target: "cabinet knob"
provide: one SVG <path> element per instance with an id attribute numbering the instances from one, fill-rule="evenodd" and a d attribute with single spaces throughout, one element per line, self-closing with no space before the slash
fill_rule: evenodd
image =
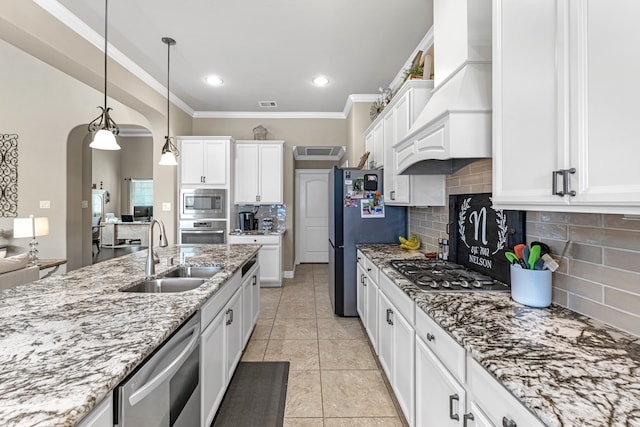
<path id="1" fill-rule="evenodd" d="M 505 427 L 517 427 L 517 423 L 513 420 L 508 418 L 505 416 L 502 420 L 502 426 Z"/>
<path id="2" fill-rule="evenodd" d="M 459 420 L 459 415 L 454 413 L 453 403 L 454 401 L 458 401 L 459 403 L 459 398 L 458 394 L 454 394 L 449 396 L 449 415 L 450 419 L 455 420 Z"/>
<path id="3" fill-rule="evenodd" d="M 469 420 L 473 421 L 474 419 L 474 417 L 472 413 L 470 412 L 468 413 L 463 415 L 463 427 L 467 427 L 467 421 Z"/>
<path id="4" fill-rule="evenodd" d="M 426 339 L 429 341 L 433 341 L 435 340 L 435 336 L 433 334 L 429 333 L 426 334 Z"/>

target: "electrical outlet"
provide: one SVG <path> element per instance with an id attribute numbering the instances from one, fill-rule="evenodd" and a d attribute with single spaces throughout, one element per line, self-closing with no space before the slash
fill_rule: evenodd
<path id="1" fill-rule="evenodd" d="M 40 201 L 39 204 L 40 208 L 43 209 L 48 209 L 52 206 L 50 206 L 50 201 L 46 200 L 48 201 Z"/>
<path id="2" fill-rule="evenodd" d="M 89 207 L 89 204 L 87 200 L 82 200 L 81 204 L 81 208 L 85 209 Z"/>
<path id="3" fill-rule="evenodd" d="M 171 211 L 171 203 L 169 202 L 163 202 L 162 205 L 162 211 Z"/>

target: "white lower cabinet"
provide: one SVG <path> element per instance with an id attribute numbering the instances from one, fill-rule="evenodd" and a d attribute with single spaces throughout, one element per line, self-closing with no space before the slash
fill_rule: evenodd
<path id="1" fill-rule="evenodd" d="M 262 247 L 259 252 L 260 268 L 259 280 L 262 287 L 277 287 L 282 285 L 283 276 L 282 259 L 282 244 L 283 234 L 270 234 L 268 235 L 229 235 L 228 240 L 230 244 L 260 244 Z"/>
<path id="2" fill-rule="evenodd" d="M 257 319 L 259 308 L 259 288 L 257 279 L 253 279 L 259 274 L 259 263 L 243 276 L 240 270 L 223 285 L 201 308 L 200 374 L 201 394 L 201 426 L 210 426 L 217 411 L 242 354 L 244 348 Z"/>
<path id="3" fill-rule="evenodd" d="M 455 339 L 410 299 L 408 295 L 390 279 L 362 252 L 358 250 L 358 304 L 360 316 L 373 346 L 376 350 L 380 364 L 390 383 L 396 398 L 409 425 L 423 427 L 457 426 L 462 427 L 544 427 L 543 423 L 476 361 L 471 356 Z M 377 325 L 377 331 L 372 328 L 372 323 Z M 366 314 L 373 312 L 371 320 Z"/>
<path id="4" fill-rule="evenodd" d="M 391 302 L 380 288 L 378 295 L 378 357 L 406 419 L 410 425 L 414 425 L 414 354 L 415 336 L 413 327 L 402 314 Z M 381 282 L 387 276 L 382 275 Z"/>
<path id="5" fill-rule="evenodd" d="M 510 427 L 544 427 L 543 423 L 521 403 L 476 361 L 468 357 L 468 369 L 467 388 L 472 399 L 481 410 L 483 415 L 488 418 L 492 425 Z M 473 413 L 474 419 L 477 414 Z"/>
<path id="6" fill-rule="evenodd" d="M 465 389 L 438 359 L 420 337 L 416 342 L 415 356 L 416 360 L 416 399 L 419 403 L 416 407 L 416 426 L 428 427 L 433 426 L 462 426 L 464 422 L 466 395 Z"/>
<path id="7" fill-rule="evenodd" d="M 113 427 L 113 394 L 109 393 L 90 413 L 77 424 L 77 427 Z"/>

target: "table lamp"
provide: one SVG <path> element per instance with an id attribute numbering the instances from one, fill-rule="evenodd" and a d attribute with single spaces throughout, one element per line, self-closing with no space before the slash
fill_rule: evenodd
<path id="1" fill-rule="evenodd" d="M 48 217 L 35 217 L 31 215 L 27 218 L 14 218 L 14 224 L 13 238 L 24 238 L 31 237 L 29 256 L 30 264 L 32 265 L 36 265 L 38 260 L 38 243 L 36 237 L 49 235 L 49 228 Z"/>

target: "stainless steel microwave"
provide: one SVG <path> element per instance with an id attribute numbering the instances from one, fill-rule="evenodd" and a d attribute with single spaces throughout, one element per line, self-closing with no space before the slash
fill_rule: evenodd
<path id="1" fill-rule="evenodd" d="M 227 190 L 223 189 L 207 189 L 199 188 L 197 189 L 182 189 L 180 195 L 181 206 L 180 217 L 184 219 L 205 218 L 226 218 L 226 195 Z"/>

